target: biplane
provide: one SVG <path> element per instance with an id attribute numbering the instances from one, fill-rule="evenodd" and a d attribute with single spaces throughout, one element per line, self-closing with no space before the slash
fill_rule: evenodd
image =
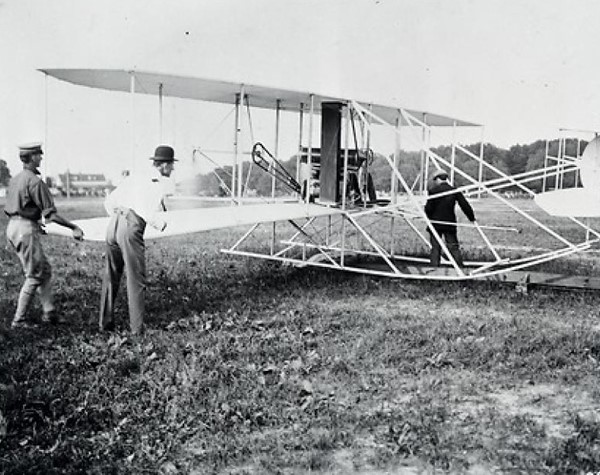
<path id="1" fill-rule="evenodd" d="M 535 201 L 550 213 L 534 213 L 531 209 L 532 200 L 511 200 L 506 195 L 506 190 L 515 190 L 529 197 L 536 196 L 527 184 L 541 180 L 559 179 L 580 172 L 594 178 L 599 171 L 599 140 L 592 140 L 581 157 L 561 157 L 541 169 L 510 176 L 483 158 L 483 139 L 475 152 L 454 139 L 459 130 L 483 130 L 480 124 L 438 114 L 405 108 L 399 105 L 384 105 L 358 99 L 216 80 L 128 70 L 42 69 L 48 76 L 77 85 L 116 91 L 157 95 L 160 105 L 166 96 L 231 105 L 235 111 L 231 174 L 223 184 L 230 191 L 232 206 L 169 211 L 163 217 L 168 224 L 164 234 L 147 228 L 146 238 L 151 239 L 223 228 L 245 226 L 237 242 L 222 251 L 231 255 L 253 257 L 286 263 L 404 279 L 438 280 L 501 279 L 512 273 L 590 249 L 600 239 L 600 234 L 582 216 L 596 216 L 590 210 L 562 213 L 578 231 L 563 232 L 550 214 L 561 214 L 555 203 L 564 203 L 568 193 L 588 194 L 587 183 L 596 183 L 597 178 L 583 179 L 584 187 L 577 191 L 556 189 L 539 195 Z M 477 250 L 459 267 L 424 211 L 428 179 L 432 171 L 446 170 L 452 183 L 473 202 L 476 213 L 479 207 L 494 207 L 494 216 L 503 217 L 503 222 L 457 223 L 464 248 Z M 241 117 L 245 107 L 274 111 L 275 143 L 268 145 L 259 140 L 254 142 L 251 154 L 254 167 L 272 175 L 274 199 L 276 185 L 286 188 L 292 198 L 290 202 L 244 204 L 244 155 L 240 147 Z M 277 156 L 281 112 L 298 115 L 297 164 L 295 173 L 288 171 Z M 377 196 L 371 172 L 376 134 L 384 136 L 393 149 L 376 155 L 385 162 L 390 193 L 385 197 Z M 75 221 L 84 231 L 87 240 L 103 240 L 108 217 Z M 416 179 L 410 182 L 402 171 L 402 148 L 415 150 L 419 155 L 419 168 Z M 444 257 L 440 267 L 429 266 L 429 243 L 428 229 L 438 241 Z M 433 145 L 436 135 L 452 136 L 447 155 L 436 152 Z M 549 244 L 542 248 L 530 247 L 531 239 L 525 232 L 526 227 L 544 236 Z M 49 224 L 46 231 L 52 234 L 64 234 L 65 229 Z M 314 139 L 316 127 L 320 127 L 320 144 Z M 208 157 L 208 152 L 198 149 L 193 152 Z"/>

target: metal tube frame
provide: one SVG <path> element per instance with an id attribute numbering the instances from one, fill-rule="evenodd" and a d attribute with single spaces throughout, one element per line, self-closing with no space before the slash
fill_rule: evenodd
<path id="1" fill-rule="evenodd" d="M 231 254 L 256 257 L 295 264 L 349 271 L 358 273 L 408 279 L 453 280 L 482 279 L 549 261 L 589 249 L 592 243 L 600 241 L 600 233 L 594 232 L 597 239 L 575 244 L 564 238 L 499 195 L 497 190 L 510 186 L 517 186 L 529 193 L 534 193 L 524 186 L 524 182 L 539 179 L 540 170 L 525 172 L 516 176 L 508 176 L 483 159 L 483 139 L 478 156 L 458 144 L 453 144 L 454 150 L 463 152 L 479 162 L 479 180 L 474 179 L 430 149 L 431 127 L 423 123 L 404 110 L 400 110 L 400 116 L 395 125 L 391 125 L 363 106 L 351 100 L 346 106 L 344 173 L 341 220 L 336 225 L 340 230 L 340 246 L 332 245 L 332 215 L 321 218 L 311 218 L 301 225 L 293 221 L 289 221 L 296 230 L 291 239 L 278 241 L 285 247 L 275 251 L 275 240 L 269 255 L 241 249 L 242 245 L 256 232 L 260 225 L 256 225 L 230 248 L 222 251 Z M 348 165 L 348 139 L 349 115 L 354 110 L 370 134 L 371 125 L 382 124 L 391 127 L 399 142 L 402 117 L 410 127 L 420 126 L 424 132 L 426 155 L 434 164 L 447 166 L 472 183 L 457 189 L 464 192 L 486 192 L 563 243 L 566 247 L 531 256 L 512 260 L 506 257 L 502 257 L 483 230 L 491 227 L 475 226 L 483 241 L 494 257 L 495 261 L 476 263 L 477 267 L 466 275 L 452 257 L 439 235 L 437 236 L 451 271 L 449 275 L 446 269 L 429 273 L 417 273 L 400 269 L 396 262 L 400 257 L 403 261 L 426 262 L 425 258 L 396 256 L 392 244 L 388 253 L 358 220 L 376 214 L 393 220 L 404 213 L 403 219 L 424 244 L 428 245 L 427 239 L 407 217 L 406 212 L 401 209 L 405 204 L 396 203 L 383 209 L 370 209 L 357 212 L 347 208 L 345 193 Z M 422 208 L 422 201 L 418 200 L 398 170 L 399 146 L 394 154 L 394 160 L 385 157 L 392 171 L 392 180 L 396 180 L 408 197 L 408 204 L 414 207 L 414 216 L 424 220 L 429 226 L 434 223 L 428 219 Z M 386 267 L 385 271 L 355 266 L 345 258 L 352 254 L 378 257 Z M 575 163 L 560 159 L 555 167 L 546 167 L 543 172 L 548 177 L 548 168 L 556 175 L 575 169 Z M 326 235 L 325 240 L 317 229 L 309 230 L 309 226 L 314 226 L 317 219 L 326 219 Z M 484 166 L 500 176 L 484 182 L 481 178 Z M 314 249 L 325 256 L 325 260 L 316 260 L 309 256 L 308 249 Z M 347 238 L 350 228 L 359 241 L 348 248 Z M 311 164 L 312 139 L 309 139 L 308 159 Z M 314 110 L 313 98 L 311 97 L 311 123 Z M 586 230 L 588 227 L 573 219 Z M 296 250 L 301 250 L 299 258 Z M 312 122 L 310 133 L 312 138 Z"/>

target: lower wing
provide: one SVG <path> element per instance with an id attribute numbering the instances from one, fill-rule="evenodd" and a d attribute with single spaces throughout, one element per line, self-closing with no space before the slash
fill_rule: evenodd
<path id="1" fill-rule="evenodd" d="M 339 209 L 326 207 L 313 204 L 293 203 L 278 203 L 276 204 L 267 204 L 217 207 L 180 210 L 158 213 L 167 224 L 166 229 L 162 232 L 147 225 L 144 236 L 145 240 L 200 232 L 223 228 L 270 222 L 302 219 L 343 213 Z M 109 217 L 96 218 L 72 221 L 83 230 L 85 241 L 104 241 Z M 70 237 L 72 234 L 70 230 L 54 223 L 48 223 L 45 228 L 48 234 Z"/>

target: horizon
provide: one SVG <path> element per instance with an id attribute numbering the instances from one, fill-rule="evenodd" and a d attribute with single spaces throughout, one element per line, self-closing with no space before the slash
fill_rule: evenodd
<path id="1" fill-rule="evenodd" d="M 123 172 L 129 172 L 130 170 L 124 169 L 118 174 L 113 177 L 108 175 L 103 170 L 66 170 L 58 170 L 52 174 L 44 175 L 44 179 L 49 178 L 54 180 L 58 179 L 60 175 L 66 174 L 68 172 L 72 175 L 102 175 L 113 185 L 117 184 L 124 177 Z M 484 141 L 484 160 L 485 158 L 485 147 L 489 146 L 493 146 L 500 150 L 509 151 L 512 147 L 521 146 L 529 146 L 541 141 L 557 142 L 560 138 L 558 136 L 555 138 L 548 139 L 542 138 L 534 139 L 530 142 L 513 144 L 507 147 L 502 147 L 492 143 Z M 180 177 L 181 173 L 177 174 L 177 167 L 172 174 L 175 183 L 183 183 L 192 178 L 202 175 L 208 175 L 214 172 L 217 168 L 216 166 L 209 170 L 199 171 L 191 176 Z M 477 146 L 481 143 L 477 141 L 468 143 L 461 143 L 463 147 Z M 287 158 L 279 160 L 283 163 L 292 161 L 297 152 L 295 152 Z M 569 140 L 577 140 L 581 137 L 564 135 L 562 138 Z M 418 152 L 418 150 L 406 149 L 401 148 L 400 151 L 405 153 Z M 574 130 L 574 132 L 589 134 L 596 133 L 593 131 Z M 439 144 L 431 147 L 434 150 L 440 147 L 449 146 L 452 144 Z M 21 166 L 15 173 L 9 168 L 12 177 L 21 170 Z M 231 163 L 226 163 L 221 168 L 232 167 Z M 42 162 L 40 169 L 44 169 L 44 163 Z M 375 153 L 383 154 L 374 148 Z M 244 152 L 245 156 L 251 152 Z M 582 141 L 587 141 L 587 139 L 582 139 Z M 0 160 L 4 159 L 0 156 Z M 563 129 L 563 132 L 567 130 Z"/>

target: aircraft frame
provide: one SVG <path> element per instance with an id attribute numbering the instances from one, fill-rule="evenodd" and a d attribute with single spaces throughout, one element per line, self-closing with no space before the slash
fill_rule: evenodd
<path id="1" fill-rule="evenodd" d="M 566 174 L 579 172 L 580 157 L 568 157 L 559 153 L 554 165 L 549 165 L 548 150 L 543 168 L 510 176 L 484 159 L 483 137 L 477 154 L 452 139 L 450 157 L 437 154 L 432 146 L 432 136 L 438 128 L 482 127 L 471 122 L 394 105 L 388 106 L 332 95 L 310 93 L 247 84 L 124 70 L 66 70 L 44 69 L 46 75 L 83 86 L 158 95 L 161 116 L 163 96 L 169 96 L 231 104 L 235 110 L 232 172 L 229 189 L 233 203 L 242 208 L 248 176 L 244 177 L 244 155 L 241 144 L 243 107 L 250 114 L 250 106 L 275 110 L 275 141 L 268 171 L 276 170 L 280 136 L 280 115 L 282 111 L 296 111 L 299 117 L 297 167 L 295 181 L 300 186 L 300 158 L 305 150 L 307 170 L 305 190 L 296 196 L 296 204 L 305 202 L 306 212 L 287 217 L 280 214 L 270 222 L 268 212 L 263 215 L 231 246 L 222 250 L 227 254 L 265 259 L 285 263 L 396 278 L 423 280 L 463 280 L 493 278 L 587 250 L 600 240 L 600 234 L 590 225 L 575 217 L 566 218 L 585 233 L 585 238 L 576 241 L 562 234 L 504 196 L 503 191 L 514 188 L 529 196 L 536 195 L 526 184 L 541 179 L 545 185 L 552 176 L 558 185 Z M 461 180 L 467 184 L 455 188 L 474 200 L 487 196 L 558 243 L 556 247 L 518 258 L 494 243 L 493 232 L 514 232 L 512 227 L 457 223 L 461 228 L 469 231 L 482 242 L 488 259 L 466 262 L 464 268 L 459 266 L 424 211 L 429 172 L 438 169 L 447 170 L 451 183 Z M 391 156 L 383 154 L 390 172 L 390 200 L 387 204 L 369 203 L 364 189 L 360 190 L 360 204 L 350 201 L 346 192 L 351 175 L 351 149 L 358 158 L 362 152 L 371 150 L 372 136 L 376 127 L 384 128 L 394 137 L 395 149 Z M 407 135 L 421 155 L 418 178 L 410 185 L 400 171 L 401 145 Z M 428 267 L 429 241 L 424 231 L 428 229 L 441 246 L 443 267 Z M 321 194 L 311 205 L 313 171 L 319 158 Z M 314 129 L 319 112 L 321 116 L 321 157 L 313 143 Z M 461 168 L 460 160 L 470 160 L 477 165 L 476 177 Z M 407 252 L 402 246 L 409 232 L 418 244 Z M 224 226 L 200 226 L 197 232 Z M 271 199 L 275 199 L 276 179 L 274 175 Z M 387 231 L 374 232 L 375 222 Z M 361 173 L 368 173 L 368 160 L 364 160 L 365 166 Z M 483 179 L 484 173 L 493 174 L 493 178 Z M 308 132 L 304 129 L 308 112 Z M 206 151 L 194 150 L 208 157 Z M 322 209 L 313 213 L 316 206 Z"/>

